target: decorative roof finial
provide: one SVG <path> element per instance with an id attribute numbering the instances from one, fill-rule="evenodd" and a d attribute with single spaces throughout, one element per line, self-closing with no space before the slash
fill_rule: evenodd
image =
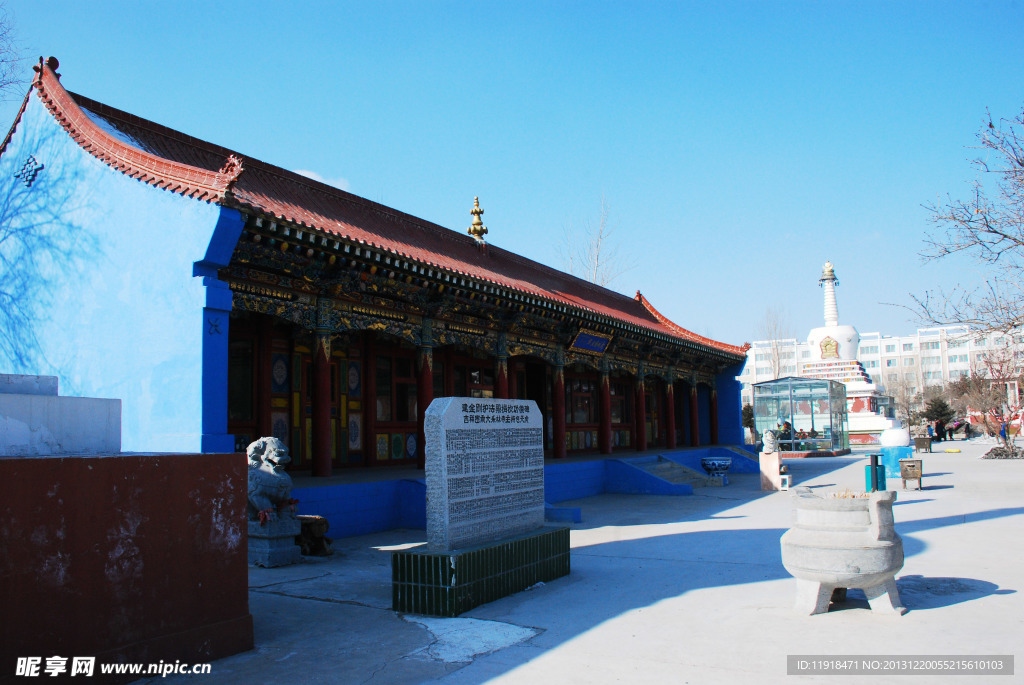
<path id="1" fill-rule="evenodd" d="M 821 278 L 819 280 L 819 285 L 823 286 L 825 282 L 833 282 L 838 286 L 838 279 L 835 275 L 833 264 L 827 260 L 823 267 Z"/>
<path id="2" fill-rule="evenodd" d="M 474 197 L 474 207 L 470 212 L 473 217 L 472 225 L 467 230 L 468 234 L 472 236 L 478 240 L 483 241 L 483 237 L 488 231 L 487 227 L 483 225 L 480 217 L 485 211 L 479 207 L 479 197 Z"/>

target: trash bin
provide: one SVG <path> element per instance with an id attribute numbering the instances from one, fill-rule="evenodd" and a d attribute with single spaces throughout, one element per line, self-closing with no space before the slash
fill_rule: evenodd
<path id="1" fill-rule="evenodd" d="M 876 463 L 878 459 L 877 455 L 871 455 L 872 463 L 865 466 L 865 491 L 870 492 L 873 490 L 872 485 L 872 468 L 876 475 L 876 486 L 877 490 L 882 491 L 886 490 L 886 480 L 885 465 Z"/>

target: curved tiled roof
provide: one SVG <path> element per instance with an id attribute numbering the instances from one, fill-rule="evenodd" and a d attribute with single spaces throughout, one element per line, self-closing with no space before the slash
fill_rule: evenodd
<path id="1" fill-rule="evenodd" d="M 52 58 L 40 61 L 33 87 L 54 117 L 84 150 L 125 174 L 156 187 L 197 199 L 237 208 L 396 254 L 406 259 L 615 320 L 694 345 L 742 357 L 742 348 L 701 337 L 675 324 L 656 311 L 642 296 L 634 299 L 551 268 L 490 244 L 482 251 L 473 237 L 451 230 L 222 147 L 203 141 L 65 90 L 56 74 L 57 62 Z"/>
<path id="2" fill-rule="evenodd" d="M 700 344 L 726 350 L 738 355 L 746 355 L 746 352 L 750 349 L 751 345 L 746 343 L 742 346 L 734 346 L 719 342 L 699 335 L 679 326 L 668 319 L 654 308 L 654 307 L 638 290 L 635 299 L 641 303 L 658 321 L 671 330 L 678 336 Z"/>

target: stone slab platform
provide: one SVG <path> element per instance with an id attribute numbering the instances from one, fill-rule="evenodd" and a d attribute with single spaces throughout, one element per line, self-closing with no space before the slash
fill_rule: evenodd
<path id="1" fill-rule="evenodd" d="M 453 552 L 432 551 L 422 547 L 392 552 L 392 607 L 394 611 L 449 617 L 455 617 L 473 608 L 524 590 L 540 582 L 546 582 L 570 574 L 570 537 L 568 527 L 545 527 L 540 530 L 492 543 Z"/>
<path id="2" fill-rule="evenodd" d="M 17 394 L 0 392 L 0 456 L 26 457 L 30 456 L 115 454 L 121 451 L 121 400 L 57 396 L 53 394 Z"/>

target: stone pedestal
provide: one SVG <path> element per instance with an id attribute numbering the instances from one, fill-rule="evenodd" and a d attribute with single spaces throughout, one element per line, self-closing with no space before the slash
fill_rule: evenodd
<path id="1" fill-rule="evenodd" d="M 117 454 L 121 448 L 121 400 L 58 396 L 57 377 L 0 374 L 0 456 L 20 456 Z"/>
<path id="2" fill-rule="evenodd" d="M 759 453 L 759 459 L 761 479 L 761 489 L 768 491 L 778 491 L 782 489 L 781 470 L 781 454 L 777 451 L 773 452 L 763 452 Z"/>
<path id="3" fill-rule="evenodd" d="M 301 561 L 301 548 L 295 543 L 295 539 L 301 532 L 301 523 L 297 518 L 290 517 L 264 522 L 248 521 L 248 564 L 269 568 L 288 565 Z"/>
<path id="4" fill-rule="evenodd" d="M 524 590 L 540 582 L 548 582 L 568 574 L 570 570 L 570 547 L 569 528 L 548 526 L 527 534 L 512 537 L 493 543 L 451 552 L 435 552 L 425 546 L 392 553 L 393 599 L 392 607 L 395 611 L 447 617 L 455 617 L 475 607 Z"/>

